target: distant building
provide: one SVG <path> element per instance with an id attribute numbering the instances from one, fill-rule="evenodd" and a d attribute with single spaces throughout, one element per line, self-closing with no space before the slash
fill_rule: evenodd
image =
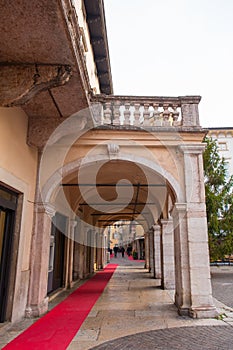
<path id="1" fill-rule="evenodd" d="M 233 127 L 220 127 L 216 128 L 208 128 L 209 131 L 207 135 L 216 140 L 217 140 L 220 155 L 225 158 L 226 162 L 227 168 L 229 175 L 233 175 Z"/>

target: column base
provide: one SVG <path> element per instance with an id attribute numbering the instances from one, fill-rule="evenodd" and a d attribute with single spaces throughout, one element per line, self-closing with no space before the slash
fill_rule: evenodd
<path id="1" fill-rule="evenodd" d="M 172 282 L 167 281 L 165 284 L 162 280 L 162 285 L 161 283 L 162 289 L 167 290 L 175 290 L 175 282 L 170 281 Z"/>
<path id="2" fill-rule="evenodd" d="M 38 305 L 31 305 L 26 308 L 25 313 L 25 317 L 27 318 L 31 318 L 40 316 L 44 314 L 48 311 L 48 297 L 47 297 Z"/>
<path id="3" fill-rule="evenodd" d="M 190 316 L 189 312 L 189 308 L 178 308 L 178 314 L 181 316 Z"/>
<path id="4" fill-rule="evenodd" d="M 216 309 L 215 306 L 211 306 L 209 307 L 205 307 L 187 308 L 178 308 L 178 314 L 181 316 L 188 316 L 192 318 L 204 319 L 209 318 L 216 318 L 219 314 Z"/>
<path id="5" fill-rule="evenodd" d="M 155 279 L 155 276 L 154 271 L 150 270 L 152 271 L 149 271 L 149 274 L 151 278 Z"/>
<path id="6" fill-rule="evenodd" d="M 201 307 L 191 308 L 189 311 L 189 316 L 193 318 L 203 318 L 201 319 L 208 318 L 215 318 L 220 314 L 217 311 L 215 306 L 210 306 L 208 307 Z"/>

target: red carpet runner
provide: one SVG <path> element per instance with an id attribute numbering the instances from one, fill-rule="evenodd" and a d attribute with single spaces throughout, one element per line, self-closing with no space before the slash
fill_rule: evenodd
<path id="1" fill-rule="evenodd" d="M 72 293 L 62 302 L 41 318 L 12 341 L 3 348 L 7 350 L 13 349 L 32 350 L 62 350 L 66 349 L 79 329 L 109 281 L 113 274 L 117 266 L 116 264 L 108 264 L 104 270 L 99 272 L 92 278 Z"/>
<path id="2" fill-rule="evenodd" d="M 128 256 L 128 259 L 131 260 L 135 261 L 136 262 L 145 262 L 145 260 L 142 260 L 138 259 L 134 260 L 132 256 Z"/>

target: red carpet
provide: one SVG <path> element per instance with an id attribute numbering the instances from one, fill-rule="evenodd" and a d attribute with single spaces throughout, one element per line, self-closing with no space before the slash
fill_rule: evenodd
<path id="1" fill-rule="evenodd" d="M 84 321 L 111 278 L 117 266 L 116 264 L 108 264 L 104 270 L 99 272 L 92 278 L 72 293 L 62 302 L 41 318 L 12 341 L 3 348 L 8 350 L 11 349 L 34 350 L 38 349 L 43 350 L 62 350 L 66 349 Z"/>
<path id="2" fill-rule="evenodd" d="M 128 256 L 128 259 L 131 260 L 135 261 L 136 262 L 145 262 L 145 260 L 135 259 L 134 260 L 132 256 Z"/>

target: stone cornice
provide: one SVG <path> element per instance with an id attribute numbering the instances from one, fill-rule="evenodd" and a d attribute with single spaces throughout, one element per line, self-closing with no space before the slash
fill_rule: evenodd
<path id="1" fill-rule="evenodd" d="M 198 154 L 203 153 L 203 152 L 205 149 L 206 145 L 203 143 L 199 144 L 185 144 L 187 145 L 183 144 L 179 145 L 178 148 L 185 154 Z"/>
<path id="2" fill-rule="evenodd" d="M 187 203 L 175 203 L 174 207 L 172 211 L 172 216 L 173 216 L 178 213 L 185 213 L 187 210 Z"/>
<path id="3" fill-rule="evenodd" d="M 172 104 L 177 103 L 178 107 L 182 104 L 199 104 L 200 100 L 201 100 L 201 96 L 180 96 L 176 97 L 156 96 L 137 96 L 129 95 L 131 96 L 121 95 L 110 95 L 101 94 L 97 95 L 93 95 L 91 98 L 93 102 L 100 102 L 104 103 L 107 101 L 117 101 L 119 100 L 124 102 L 125 101 L 141 102 L 150 103 L 170 103 Z"/>

